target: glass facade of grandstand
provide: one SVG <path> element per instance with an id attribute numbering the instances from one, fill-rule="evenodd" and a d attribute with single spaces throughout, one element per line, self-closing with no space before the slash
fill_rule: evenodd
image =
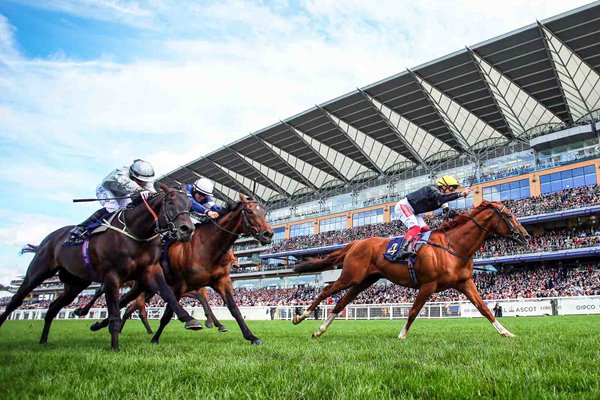
<path id="1" fill-rule="evenodd" d="M 341 216 L 337 217 L 330 218 L 319 220 L 319 232 L 338 231 L 346 228 L 346 216 Z"/>
<path id="2" fill-rule="evenodd" d="M 309 235 L 313 234 L 313 222 L 308 222 L 306 223 L 296 224 L 291 226 L 290 231 L 290 237 L 293 237 Z"/>
<path id="3" fill-rule="evenodd" d="M 353 227 L 356 227 L 365 225 L 369 225 L 383 222 L 383 211 L 382 207 L 377 209 L 362 212 L 358 212 L 353 214 Z"/>
<path id="4" fill-rule="evenodd" d="M 497 201 L 516 200 L 530 197 L 530 192 L 529 179 L 525 179 L 492 186 L 483 188 L 483 199 L 490 201 Z"/>
<path id="5" fill-rule="evenodd" d="M 597 181 L 596 172 L 593 165 L 582 167 L 559 172 L 543 175 L 540 176 L 541 188 L 541 193 L 544 194 L 552 193 L 560 191 L 564 189 L 595 185 Z"/>

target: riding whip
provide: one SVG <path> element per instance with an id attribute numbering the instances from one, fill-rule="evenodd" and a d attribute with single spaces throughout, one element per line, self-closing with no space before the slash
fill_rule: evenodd
<path id="1" fill-rule="evenodd" d="M 119 200 L 126 199 L 134 197 L 130 195 L 130 196 L 115 197 L 109 198 L 104 198 L 100 199 L 96 198 L 78 199 L 75 199 L 71 200 L 75 203 L 82 202 L 92 202 L 102 200 Z"/>

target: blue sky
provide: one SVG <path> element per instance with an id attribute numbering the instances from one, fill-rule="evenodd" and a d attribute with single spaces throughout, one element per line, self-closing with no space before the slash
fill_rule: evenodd
<path id="1" fill-rule="evenodd" d="M 359 0 L 335 1 L 214 1 L 28 0 L 4 0 L 0 2 L 0 158 L 3 167 L 0 171 L 0 283 L 25 272 L 31 256 L 17 256 L 18 251 L 26 242 L 37 243 L 58 226 L 77 223 L 97 208 L 97 204 L 72 204 L 72 198 L 92 197 L 99 181 L 115 167 L 130 164 L 135 157 L 151 161 L 159 176 L 201 155 L 322 102 L 449 53 L 581 5 L 583 1 L 560 2 L 547 0 L 488 2 L 463 0 L 419 2 L 398 0 L 370 2 Z"/>

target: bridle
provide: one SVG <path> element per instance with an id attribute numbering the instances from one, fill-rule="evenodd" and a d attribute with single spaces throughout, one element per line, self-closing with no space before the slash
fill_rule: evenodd
<path id="1" fill-rule="evenodd" d="M 122 230 L 103 221 L 102 225 L 106 226 L 108 228 L 121 233 L 130 238 L 140 242 L 149 242 L 160 236 L 172 235 L 176 229 L 173 221 L 181 215 L 190 214 L 190 210 L 184 210 L 173 216 L 170 215 L 168 208 L 166 204 L 167 196 L 169 192 L 163 192 L 155 195 L 153 198 L 159 196 L 163 196 L 161 203 L 161 207 L 164 211 L 164 219 L 167 225 L 163 228 L 160 227 L 160 221 L 158 216 L 145 198 L 141 198 L 148 212 L 152 215 L 155 224 L 154 235 L 148 238 L 140 238 L 127 231 L 127 227 L 124 210 L 119 211 L 118 220 L 123 226 Z"/>
<path id="2" fill-rule="evenodd" d="M 257 228 L 249 223 L 247 212 L 247 205 L 251 203 L 259 204 L 255 201 L 249 201 L 244 203 L 244 205 L 241 211 L 242 219 L 242 228 L 240 233 L 233 232 L 221 226 L 218 222 L 211 218 L 210 217 L 210 221 L 221 230 L 237 237 L 252 236 L 256 239 L 260 234 Z M 244 223 L 248 232 L 245 232 Z"/>
<path id="3" fill-rule="evenodd" d="M 470 219 L 475 225 L 483 230 L 493 238 L 508 237 L 513 240 L 518 241 L 522 234 L 514 227 L 507 215 L 503 213 L 503 212 L 506 207 L 504 204 L 500 210 L 493 205 L 490 208 L 501 218 L 497 220 L 493 230 L 488 229 L 482 225 L 472 216 L 469 217 Z M 507 235 L 500 235 L 496 232 L 501 220 L 506 224 L 510 231 Z"/>
<path id="4" fill-rule="evenodd" d="M 515 227 L 511 224 L 507 215 L 503 213 L 505 208 L 504 204 L 500 210 L 492 205 L 490 208 L 501 218 L 496 223 L 493 231 L 480 224 L 473 216 L 469 216 L 469 218 L 475 225 L 483 230 L 493 238 L 505 237 L 507 236 L 517 242 L 521 235 Z M 459 254 L 451 248 L 452 246 L 445 231 L 444 235 L 449 246 L 449 248 L 428 240 L 427 244 L 440 248 L 461 259 L 467 261 L 474 257 L 472 256 L 464 256 Z M 500 235 L 496 233 L 500 220 L 504 222 L 511 231 L 506 235 Z"/>
<path id="5" fill-rule="evenodd" d="M 184 215 L 190 215 L 190 210 L 188 209 L 181 211 L 173 216 L 170 215 L 169 210 L 166 204 L 167 196 L 170 192 L 165 192 L 162 202 L 162 208 L 164 211 L 164 218 L 166 223 L 166 227 L 162 229 L 160 228 L 159 221 L 158 217 L 150 206 L 144 198 L 143 200 L 145 205 L 152 215 L 156 226 L 155 229 L 155 233 L 162 235 L 167 234 L 172 234 L 176 229 L 174 222 L 179 216 Z M 176 192 L 182 193 L 184 192 L 178 191 L 173 191 Z"/>

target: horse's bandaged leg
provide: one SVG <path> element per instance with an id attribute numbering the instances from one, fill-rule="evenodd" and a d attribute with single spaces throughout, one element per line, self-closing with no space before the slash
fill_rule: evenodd
<path id="1" fill-rule="evenodd" d="M 328 317 L 327 319 L 319 328 L 314 334 L 313 332 L 313 337 L 319 337 L 324 333 L 325 333 L 330 325 L 337 316 L 339 314 L 334 313 L 331 313 Z"/>
<path id="2" fill-rule="evenodd" d="M 403 340 L 407 337 L 407 333 L 408 331 L 405 324 L 400 333 L 398 337 L 398 339 Z"/>
<path id="3" fill-rule="evenodd" d="M 499 333 L 503 336 L 508 337 L 514 337 L 515 335 L 513 334 L 501 325 L 501 323 L 497 320 L 495 320 L 492 324 L 498 332 Z"/>

